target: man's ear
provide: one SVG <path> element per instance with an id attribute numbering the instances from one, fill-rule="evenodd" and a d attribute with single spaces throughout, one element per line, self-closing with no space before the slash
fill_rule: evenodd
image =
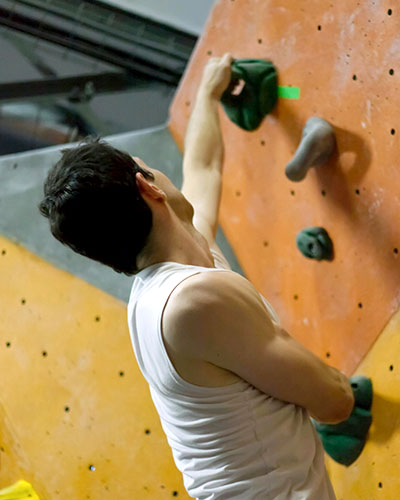
<path id="1" fill-rule="evenodd" d="M 161 199 L 166 199 L 166 195 L 164 191 L 163 191 L 154 184 L 147 181 L 144 176 L 140 173 L 136 173 L 136 184 L 142 197 L 149 197 L 155 200 Z"/>

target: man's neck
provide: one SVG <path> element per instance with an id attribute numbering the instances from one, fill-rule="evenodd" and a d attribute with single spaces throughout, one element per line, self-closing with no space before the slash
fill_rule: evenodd
<path id="1" fill-rule="evenodd" d="M 163 238 L 163 234 L 159 235 L 161 240 L 158 245 L 157 242 L 151 242 L 148 246 L 148 253 L 143 255 L 143 259 L 138 259 L 138 265 L 143 269 L 157 263 L 164 262 L 177 262 L 186 265 L 191 265 L 203 267 L 214 267 L 214 261 L 207 241 L 194 227 L 192 223 L 183 223 L 174 227 L 174 229 L 170 228 L 169 234 Z"/>

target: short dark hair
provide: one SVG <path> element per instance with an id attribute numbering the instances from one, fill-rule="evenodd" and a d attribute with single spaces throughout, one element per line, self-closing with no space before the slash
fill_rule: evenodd
<path id="1" fill-rule="evenodd" d="M 44 185 L 44 198 L 39 205 L 40 213 L 49 219 L 51 232 L 55 238 L 78 253 L 112 267 L 117 272 L 131 275 L 138 271 L 136 263 L 137 255 L 143 250 L 152 227 L 152 212 L 141 196 L 136 184 L 135 174 L 140 171 L 146 179 L 154 180 L 154 174 L 141 168 L 128 153 L 116 149 L 99 138 L 87 138 L 83 143 L 74 148 L 62 150 L 62 157 L 50 170 Z"/>

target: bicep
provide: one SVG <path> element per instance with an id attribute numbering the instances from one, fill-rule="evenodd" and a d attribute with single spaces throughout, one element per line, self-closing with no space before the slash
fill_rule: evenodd
<path id="1" fill-rule="evenodd" d="M 282 329 L 274 325 L 257 290 L 244 278 L 236 274 L 207 273 L 207 285 L 197 298 L 198 312 L 191 315 L 186 331 L 192 332 L 186 337 L 186 349 L 191 351 L 192 356 L 201 356 L 204 360 L 237 374 L 262 392 L 283 401 L 301 406 L 307 409 L 314 415 L 323 419 L 335 418 L 344 407 L 346 394 L 343 383 L 336 370 L 332 369 Z M 198 281 L 203 278 L 199 274 Z"/>

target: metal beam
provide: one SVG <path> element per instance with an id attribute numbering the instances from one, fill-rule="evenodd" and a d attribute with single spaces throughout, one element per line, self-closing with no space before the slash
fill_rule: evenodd
<path id="1" fill-rule="evenodd" d="M 133 77 L 125 72 L 109 72 L 98 74 L 91 74 L 77 77 L 55 78 L 17 82 L 0 84 L 0 101 L 22 99 L 28 99 L 33 97 L 55 95 L 62 95 L 68 97 L 72 101 L 89 100 L 96 93 L 110 92 L 124 90 L 136 86 L 141 86 L 148 85 L 148 81 Z"/>

